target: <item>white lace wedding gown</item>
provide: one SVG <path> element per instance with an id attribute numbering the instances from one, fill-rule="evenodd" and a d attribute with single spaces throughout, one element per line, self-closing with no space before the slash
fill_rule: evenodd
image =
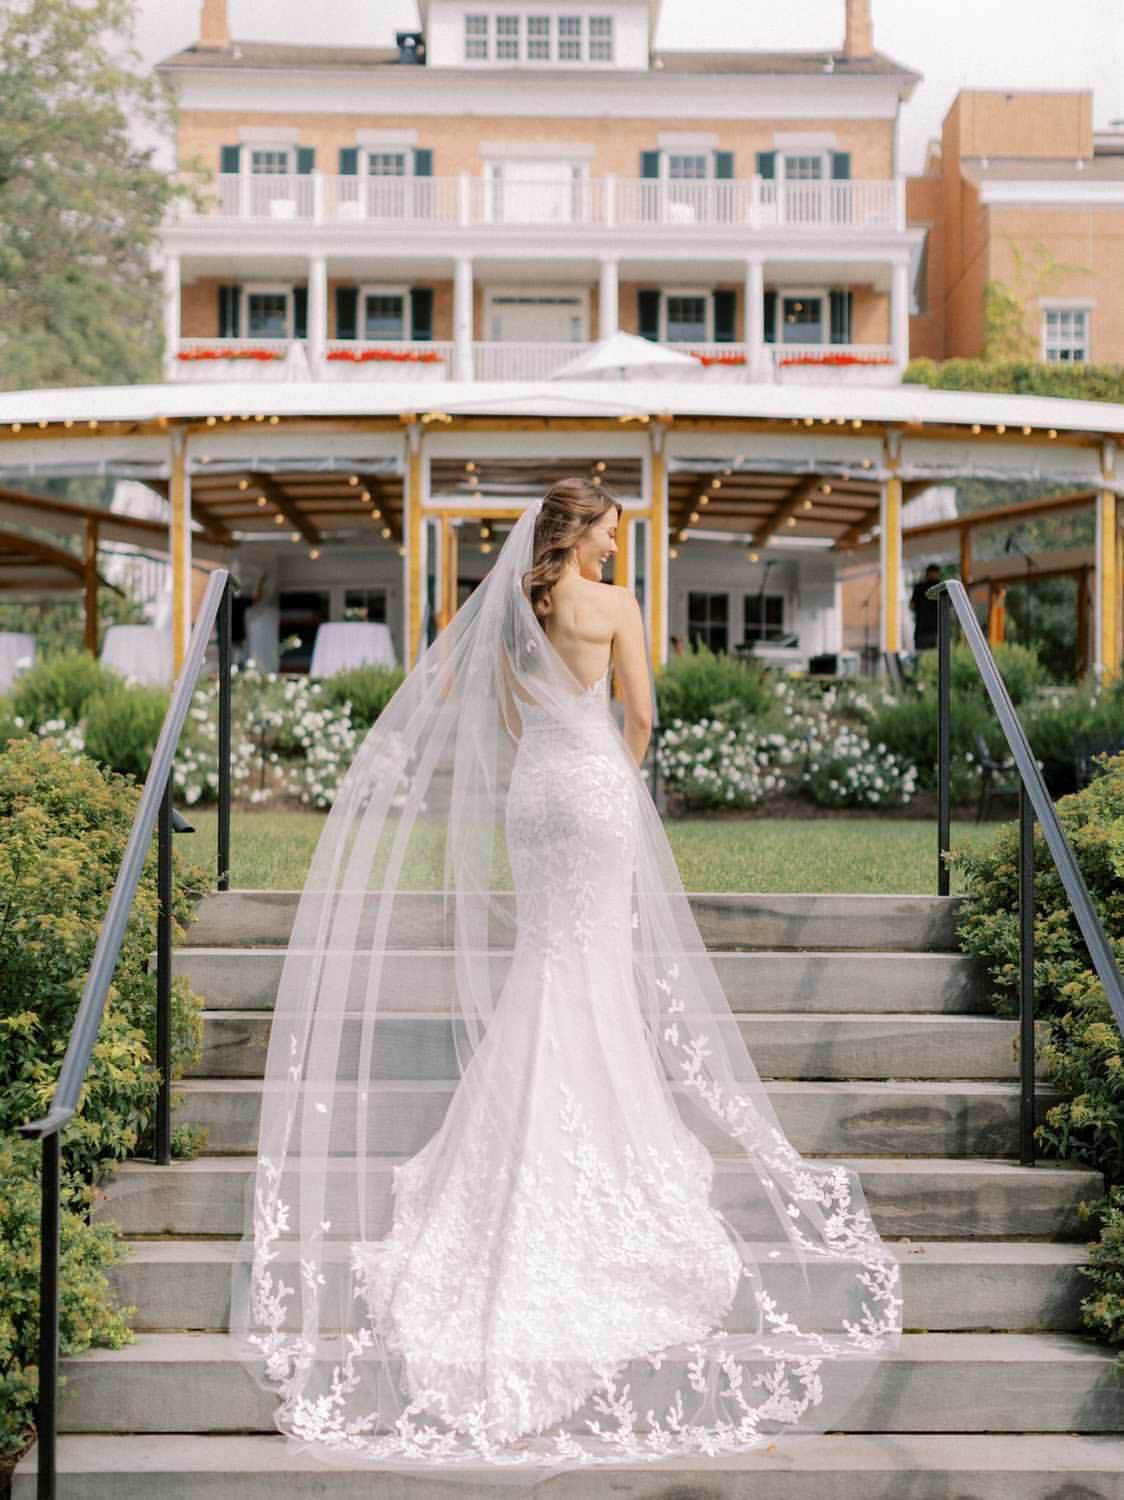
<path id="1" fill-rule="evenodd" d="M 497 1443 L 544 1430 L 579 1409 L 621 1363 L 696 1341 L 721 1325 L 738 1291 L 744 1262 L 710 1200 L 712 1154 L 683 1122 L 648 1039 L 636 993 L 632 965 L 632 874 L 638 825 L 637 786 L 611 740 L 607 672 L 579 700 L 593 733 L 569 734 L 546 709 L 521 705 L 522 729 L 508 796 L 506 835 L 516 897 L 517 933 L 512 963 L 492 1020 L 437 1133 L 417 1155 L 394 1169 L 394 1225 L 385 1239 L 353 1246 L 353 1259 L 375 1330 L 399 1357 L 412 1399 L 461 1424 L 471 1412 Z"/>

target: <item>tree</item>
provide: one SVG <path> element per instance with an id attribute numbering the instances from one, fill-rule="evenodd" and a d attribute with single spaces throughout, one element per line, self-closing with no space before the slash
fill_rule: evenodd
<path id="1" fill-rule="evenodd" d="M 145 71 L 131 41 L 134 19 L 133 0 L 0 0 L 0 388 L 129 383 L 158 377 L 161 342 L 161 293 L 154 253 L 159 225 L 176 190 L 170 176 L 154 164 L 152 151 L 134 146 L 129 125 L 135 120 L 167 131 L 173 120 L 171 96 L 163 82 Z"/>

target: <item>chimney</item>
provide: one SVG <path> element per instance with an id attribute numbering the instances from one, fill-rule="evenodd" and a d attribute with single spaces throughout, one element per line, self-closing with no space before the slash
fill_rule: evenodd
<path id="1" fill-rule="evenodd" d="M 199 47 L 210 49 L 227 49 L 230 45 L 230 36 L 227 11 L 227 0 L 202 0 L 202 8 Z"/>
<path id="2" fill-rule="evenodd" d="M 844 46 L 844 55 L 849 58 L 867 58 L 873 53 L 873 29 L 871 7 L 871 0 L 846 0 L 846 26 Z"/>

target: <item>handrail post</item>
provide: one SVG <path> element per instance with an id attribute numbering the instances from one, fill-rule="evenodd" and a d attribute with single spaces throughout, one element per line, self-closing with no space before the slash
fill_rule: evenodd
<path id="1" fill-rule="evenodd" d="M 951 680 L 950 602 L 948 592 L 942 591 L 938 597 L 938 895 L 947 896 L 950 890 L 950 874 L 946 857 L 950 847 L 951 697 Z"/>
<path id="2" fill-rule="evenodd" d="M 1035 1165 L 1035 1022 L 1034 977 L 1035 940 L 1034 931 L 1034 811 L 1024 780 L 1019 776 L 1019 924 L 1020 946 L 1019 1025 L 1020 1139 L 1020 1163 L 1027 1166 Z"/>
<path id="3" fill-rule="evenodd" d="M 230 879 L 231 782 L 231 676 L 232 595 L 229 577 L 224 588 L 217 617 L 219 668 L 218 741 L 218 779 L 217 890 L 228 891 Z"/>
<path id="4" fill-rule="evenodd" d="M 169 1165 L 171 1160 L 171 1008 L 172 868 L 172 774 L 168 775 L 159 808 L 158 821 L 158 869 L 157 993 L 156 997 L 155 1060 L 159 1077 L 154 1129 L 155 1139 L 154 1155 L 157 1165 Z"/>
<path id="5" fill-rule="evenodd" d="M 53 1130 L 42 1136 L 41 1179 L 39 1349 L 37 1412 L 37 1500 L 55 1500 L 57 1459 L 57 1411 L 59 1316 L 60 1131 Z"/>

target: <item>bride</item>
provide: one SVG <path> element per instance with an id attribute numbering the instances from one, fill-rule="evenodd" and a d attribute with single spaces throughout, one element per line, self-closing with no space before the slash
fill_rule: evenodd
<path id="1" fill-rule="evenodd" d="M 650 732 L 651 696 L 641 612 L 629 591 L 601 582 L 602 565 L 615 551 L 620 507 L 600 486 L 563 479 L 513 525 L 493 569 L 403 682 L 359 749 L 325 823 L 285 953 L 263 1089 L 259 1155 L 233 1293 L 232 1324 L 256 1373 L 277 1396 L 278 1429 L 324 1456 L 394 1465 L 558 1467 L 747 1452 L 777 1434 L 837 1427 L 901 1339 L 900 1270 L 872 1224 L 857 1173 L 846 1165 L 802 1157 L 785 1137 L 701 937 L 641 770 Z M 610 671 L 623 690 L 623 734 L 610 710 Z"/>

